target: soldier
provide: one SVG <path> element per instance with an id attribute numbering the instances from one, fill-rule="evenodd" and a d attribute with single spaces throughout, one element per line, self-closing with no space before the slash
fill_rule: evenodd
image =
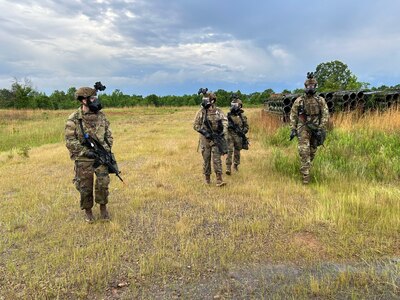
<path id="1" fill-rule="evenodd" d="M 96 155 L 93 150 L 86 146 L 84 139 L 84 133 L 97 139 L 107 151 L 111 151 L 113 139 L 108 120 L 104 114 L 100 111 L 102 107 L 97 95 L 97 88 L 81 87 L 75 92 L 75 98 L 81 102 L 80 108 L 69 116 L 65 128 L 65 134 L 66 146 L 69 151 L 71 160 L 75 161 L 75 177 L 73 181 L 77 190 L 80 192 L 80 208 L 85 211 L 85 220 L 88 222 L 94 222 L 94 217 L 92 212 L 93 200 L 100 205 L 100 217 L 105 220 L 109 220 L 110 217 L 106 207 L 108 201 L 110 177 L 107 166 L 104 165 L 94 166 Z M 94 174 L 97 176 L 94 185 Z M 93 198 L 93 187 L 95 196 Z"/>
<path id="2" fill-rule="evenodd" d="M 307 79 L 304 84 L 305 86 L 305 95 L 298 97 L 293 104 L 290 113 L 290 122 L 291 132 L 290 139 L 293 139 L 296 135 L 298 138 L 298 149 L 301 162 L 301 167 L 300 171 L 302 175 L 304 184 L 308 184 L 310 180 L 310 172 L 311 164 L 314 158 L 318 146 L 322 145 L 325 138 L 326 126 L 328 121 L 329 115 L 328 107 L 324 98 L 316 95 L 317 82 L 312 71 L 307 74 Z"/>
<path id="3" fill-rule="evenodd" d="M 216 99 L 216 95 L 210 92 L 207 92 L 207 89 L 200 89 L 199 94 L 203 94 L 201 108 L 197 113 L 194 122 L 193 129 L 200 133 L 200 141 L 199 141 L 203 158 L 203 172 L 206 184 L 210 184 L 211 166 L 211 159 L 212 157 L 214 171 L 216 175 L 216 186 L 220 187 L 226 184 L 222 178 L 222 166 L 221 155 L 227 154 L 227 146 L 224 138 L 224 134 L 226 131 L 226 118 L 221 110 L 215 106 Z"/>
<path id="4" fill-rule="evenodd" d="M 240 163 L 240 151 L 243 149 L 248 149 L 248 138 L 244 135 L 248 133 L 249 127 L 247 120 L 247 118 L 244 114 L 242 101 L 238 98 L 234 96 L 231 104 L 231 108 L 227 115 L 228 123 L 228 133 L 227 138 L 228 148 L 228 152 L 226 160 L 226 174 L 231 176 L 232 156 L 233 156 L 234 163 L 233 167 L 235 171 L 238 171 L 238 167 Z"/>

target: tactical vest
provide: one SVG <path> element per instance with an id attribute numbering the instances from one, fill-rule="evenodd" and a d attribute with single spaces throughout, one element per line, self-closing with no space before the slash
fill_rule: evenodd
<path id="1" fill-rule="evenodd" d="M 223 131 L 222 117 L 220 112 L 219 109 L 213 108 L 209 108 L 207 111 L 206 109 L 203 115 L 203 124 L 208 121 L 213 131 L 218 133 Z"/>
<path id="2" fill-rule="evenodd" d="M 82 116 L 82 127 L 78 132 L 78 137 L 80 141 L 80 142 L 84 141 L 82 129 L 87 133 L 94 137 L 96 137 L 101 143 L 104 147 L 107 143 L 108 144 L 105 140 L 106 122 L 104 115 L 99 113 L 98 114 L 94 114 L 90 113 L 88 114 L 82 113 L 81 118 Z"/>
<path id="3" fill-rule="evenodd" d="M 318 125 L 320 125 L 322 116 L 322 108 L 320 103 L 319 96 L 317 96 L 307 97 L 307 101 L 306 102 L 304 96 L 302 96 L 301 101 L 299 106 L 298 115 L 304 115 L 305 119 L 304 121 L 309 122 L 311 122 L 315 123 L 315 121 L 318 117 Z"/>
<path id="4" fill-rule="evenodd" d="M 229 118 L 232 122 L 242 130 L 243 130 L 244 125 L 244 121 L 241 113 L 237 114 L 233 114 L 230 112 L 228 112 L 227 117 L 229 121 Z"/>

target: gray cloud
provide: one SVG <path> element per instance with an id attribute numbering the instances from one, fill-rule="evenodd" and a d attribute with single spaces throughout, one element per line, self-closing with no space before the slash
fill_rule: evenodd
<path id="1" fill-rule="evenodd" d="M 41 91 L 65 90 L 72 86 L 87 85 L 101 79 L 107 86 L 131 93 L 181 94 L 193 92 L 193 87 L 198 83 L 219 84 L 219 88 L 240 87 L 243 92 L 252 92 L 254 88 L 293 89 L 301 86 L 305 72 L 315 69 L 318 63 L 339 59 L 347 64 L 360 80 L 376 84 L 398 84 L 400 75 L 393 66 L 400 64 L 400 57 L 396 48 L 400 37 L 400 30 L 395 12 L 400 8 L 400 3 L 388 0 L 376 1 L 313 0 L 306 3 L 297 0 L 279 1 L 233 1 L 155 0 L 109 1 L 105 0 L 89 1 L 19 1 L 0 1 L 0 38 L 2 42 L 0 53 L 0 87 L 8 88 L 12 77 L 29 77 Z"/>

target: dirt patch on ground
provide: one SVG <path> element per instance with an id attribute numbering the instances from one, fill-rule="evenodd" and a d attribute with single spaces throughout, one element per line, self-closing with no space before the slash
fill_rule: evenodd
<path id="1" fill-rule="evenodd" d="M 312 252 L 317 253 L 320 255 L 325 256 L 326 252 L 324 245 L 318 240 L 316 236 L 309 232 L 302 232 L 294 235 L 293 240 L 293 244 L 300 248 L 305 248 Z"/>

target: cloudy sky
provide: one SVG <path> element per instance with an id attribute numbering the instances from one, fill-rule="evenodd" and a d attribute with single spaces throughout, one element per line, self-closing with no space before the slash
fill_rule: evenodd
<path id="1" fill-rule="evenodd" d="M 66 91 L 70 87 L 91 86 L 99 80 L 106 86 L 108 94 L 117 89 L 127 94 L 183 95 L 196 93 L 200 87 L 207 87 L 211 90 L 223 89 L 229 91 L 240 90 L 246 94 L 271 88 L 276 92 L 302 87 L 307 71 L 313 71 L 319 63 L 337 60 L 344 62 L 360 81 L 369 82 L 373 86 L 400 84 L 400 0 L 307 0 L 201 0 L 100 0 L 92 1 L 80 0 L 56 1 L 0 0 L 0 88 L 9 88 L 14 80 L 30 79 L 37 90 L 49 94 L 56 90 Z"/>

